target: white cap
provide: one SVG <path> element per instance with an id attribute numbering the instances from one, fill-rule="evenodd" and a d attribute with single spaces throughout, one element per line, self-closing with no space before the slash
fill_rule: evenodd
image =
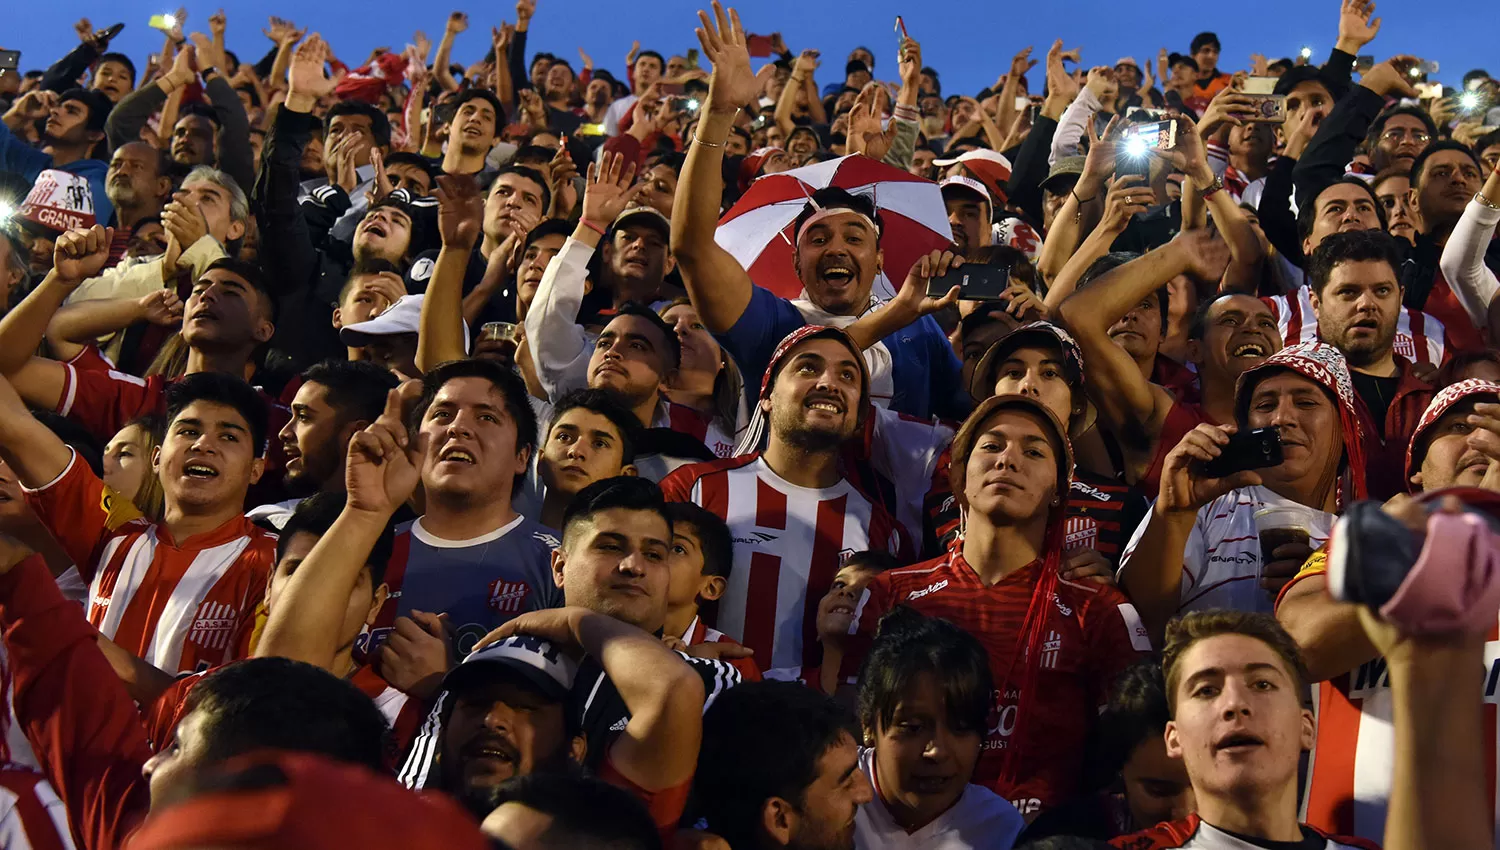
<path id="1" fill-rule="evenodd" d="M 553 647 L 548 641 L 529 635 L 517 634 L 504 639 L 471 653 L 444 677 L 444 689 L 452 690 L 463 685 L 486 672 L 503 670 L 519 676 L 551 699 L 560 701 L 567 698 L 572 689 L 578 668 L 577 663 Z"/>
<path id="2" fill-rule="evenodd" d="M 401 297 L 383 312 L 366 321 L 344 326 L 339 333 L 340 339 L 345 345 L 357 347 L 367 345 L 376 337 L 419 332 L 422 307 L 426 294 L 408 294 Z M 469 351 L 470 341 L 467 323 L 463 321 L 464 351 Z"/>
<path id="3" fill-rule="evenodd" d="M 97 223 L 91 186 L 85 177 L 55 169 L 42 170 L 19 209 L 21 218 L 48 229 L 58 231 L 92 227 Z"/>
<path id="4" fill-rule="evenodd" d="M 946 190 L 951 186 L 970 191 L 979 195 L 987 203 L 993 206 L 991 195 L 981 182 L 965 176 L 953 176 L 942 180 L 939 184 L 940 190 Z"/>

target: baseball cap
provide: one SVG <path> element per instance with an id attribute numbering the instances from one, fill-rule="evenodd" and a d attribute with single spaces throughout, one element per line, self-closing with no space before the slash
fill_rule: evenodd
<path id="1" fill-rule="evenodd" d="M 1063 329 L 1049 322 L 1037 321 L 1019 327 L 993 343 L 981 358 L 974 370 L 971 378 L 970 393 L 974 398 L 981 400 L 993 394 L 996 377 L 994 373 L 1005 356 L 1018 349 L 1030 345 L 1039 345 L 1058 348 L 1063 356 L 1063 367 L 1068 383 L 1076 389 L 1081 389 L 1084 378 L 1082 353 L 1075 340 Z"/>
<path id="2" fill-rule="evenodd" d="M 1007 197 L 1005 186 L 1011 178 L 1012 166 L 1009 160 L 998 152 L 985 148 L 978 148 L 964 153 L 956 158 L 940 159 L 934 161 L 934 166 L 945 167 L 961 163 L 981 182 L 985 185 L 991 196 L 1004 203 Z"/>
<path id="3" fill-rule="evenodd" d="M 1140 68 L 1135 59 L 1129 56 L 1125 56 L 1116 61 L 1113 67 L 1118 67 L 1123 65 L 1127 65 L 1136 68 L 1139 72 Z"/>
<path id="4" fill-rule="evenodd" d="M 472 817 L 447 795 L 418 793 L 368 769 L 311 754 L 267 751 L 236 758 L 213 768 L 198 780 L 199 792 L 185 801 L 151 814 L 130 839 L 132 850 L 189 850 L 202 847 L 276 848 L 280 850 L 320 850 L 331 847 L 357 847 L 363 850 L 487 850 L 494 846 L 479 829 Z"/>
<path id="5" fill-rule="evenodd" d="M 383 312 L 366 321 L 344 326 L 339 333 L 340 341 L 348 346 L 358 347 L 370 344 L 378 337 L 419 332 L 422 307 L 426 294 L 408 294 L 400 298 Z M 470 340 L 467 322 L 463 323 L 464 349 L 468 352 Z"/>
<path id="6" fill-rule="evenodd" d="M 1054 163 L 1046 178 L 1040 183 L 1040 188 L 1047 190 L 1050 183 L 1056 186 L 1055 180 L 1068 177 L 1077 178 L 1083 173 L 1086 159 L 1084 156 L 1069 156 L 1058 158 Z"/>
<path id="7" fill-rule="evenodd" d="M 670 222 L 665 215 L 653 207 L 641 205 L 630 207 L 620 213 L 609 227 L 611 231 L 621 228 L 631 223 L 647 225 L 658 231 L 666 238 L 670 238 Z"/>
<path id="8" fill-rule="evenodd" d="M 60 233 L 72 229 L 93 227 L 97 222 L 91 187 L 85 177 L 57 169 L 42 170 L 18 210 L 20 220 L 36 231 Z"/>
<path id="9" fill-rule="evenodd" d="M 521 678 L 552 701 L 564 701 L 571 692 L 578 668 L 577 663 L 556 649 L 547 641 L 528 635 L 514 635 L 471 653 L 443 679 L 443 688 L 450 691 L 460 689 L 483 675 L 509 674 Z"/>
<path id="10" fill-rule="evenodd" d="M 993 206 L 990 194 L 983 184 L 976 180 L 962 176 L 954 176 L 945 179 L 939 183 L 940 189 L 945 200 L 952 195 L 961 194 L 965 192 L 978 195 L 985 202 Z"/>
<path id="11" fill-rule="evenodd" d="M 775 154 L 785 154 L 785 149 L 781 147 L 770 146 L 757 149 L 746 155 L 741 162 L 737 177 L 737 186 L 741 193 L 747 190 L 752 182 L 761 175 L 761 170 L 766 160 Z"/>

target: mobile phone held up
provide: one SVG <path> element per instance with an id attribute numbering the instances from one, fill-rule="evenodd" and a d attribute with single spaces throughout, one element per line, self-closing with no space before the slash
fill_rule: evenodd
<path id="1" fill-rule="evenodd" d="M 14 72 L 18 69 L 20 56 L 20 50 L 0 50 L 0 72 Z"/>
<path id="2" fill-rule="evenodd" d="M 955 285 L 960 288 L 960 300 L 979 301 L 1001 301 L 1010 286 L 1010 264 L 996 264 L 966 263 L 942 275 L 929 279 L 927 294 L 935 298 L 943 298 Z"/>
<path id="3" fill-rule="evenodd" d="M 1285 96 L 1274 94 L 1277 78 L 1271 77 L 1249 77 L 1244 80 L 1241 90 L 1253 103 L 1253 113 L 1244 119 L 1253 123 L 1284 123 L 1286 116 Z"/>
<path id="4" fill-rule="evenodd" d="M 773 51 L 771 36 L 763 35 L 752 35 L 746 36 L 746 44 L 749 55 L 753 58 L 766 58 L 771 56 Z"/>
<path id="5" fill-rule="evenodd" d="M 1169 150 L 1176 145 L 1176 126 L 1174 121 L 1167 120 L 1133 125 L 1126 130 L 1120 141 L 1120 147 L 1116 156 L 1116 174 L 1120 176 L 1150 176 L 1150 152 L 1158 150 Z"/>
<path id="6" fill-rule="evenodd" d="M 1242 431 L 1232 434 L 1218 457 L 1203 464 L 1203 473 L 1210 478 L 1222 478 L 1240 471 L 1269 468 L 1280 465 L 1283 461 L 1283 447 L 1278 427 L 1271 427 Z"/>

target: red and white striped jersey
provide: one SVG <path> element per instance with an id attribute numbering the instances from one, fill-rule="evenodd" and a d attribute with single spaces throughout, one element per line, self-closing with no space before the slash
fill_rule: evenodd
<path id="1" fill-rule="evenodd" d="M 1164 822 L 1147 830 L 1113 839 L 1110 845 L 1121 850 L 1261 850 L 1270 843 L 1252 842 L 1203 822 L 1196 813 L 1180 821 Z M 1296 843 L 1280 842 L 1275 846 L 1295 847 L 1301 850 L 1381 850 L 1375 842 L 1348 836 L 1331 834 L 1306 824 L 1301 826 L 1302 840 Z"/>
<path id="2" fill-rule="evenodd" d="M 1385 659 L 1376 656 L 1350 672 L 1313 685 L 1316 732 L 1303 799 L 1302 819 L 1316 828 L 1378 841 L 1383 837 L 1395 755 L 1392 693 Z M 1486 783 L 1496 814 L 1500 816 L 1500 788 L 1495 780 L 1500 769 L 1500 748 L 1497 744 L 1497 730 L 1500 726 L 1500 619 L 1487 634 L 1484 657 L 1485 667 L 1474 674 L 1484 676 L 1484 741 L 1476 742 L 1489 756 L 1486 760 Z M 1326 573 L 1326 552 L 1316 551 L 1282 594 L 1307 577 Z"/>
<path id="3" fill-rule="evenodd" d="M 66 807 L 42 774 L 18 765 L 0 764 L 0 848 L 7 850 L 74 850 L 75 846 L 70 829 Z"/>
<path id="4" fill-rule="evenodd" d="M 910 559 L 911 544 L 896 520 L 845 479 L 826 489 L 809 489 L 792 484 L 773 472 L 757 452 L 731 459 L 683 466 L 660 483 L 667 500 L 694 502 L 727 521 L 735 544 L 734 561 L 724 595 L 719 599 L 716 627 L 752 650 L 767 679 L 785 679 L 778 669 L 816 666 L 816 630 L 816 608 L 845 559 L 853 553 L 871 549 L 887 550 L 901 559 Z"/>
<path id="5" fill-rule="evenodd" d="M 1403 307 L 1399 315 L 1396 334 L 1393 344 L 1394 354 L 1414 362 L 1441 366 L 1453 349 L 1444 324 L 1435 317 L 1422 311 Z M 1286 346 L 1318 339 L 1317 319 L 1310 300 L 1310 286 L 1302 285 L 1291 295 L 1261 297 L 1274 315 Z"/>
<path id="6" fill-rule="evenodd" d="M 109 490 L 75 454 L 62 475 L 42 488 L 26 491 L 28 501 L 90 583 L 88 620 L 117 645 L 157 667 L 172 673 L 206 669 L 248 655 L 248 644 L 275 555 L 276 536 L 238 515 L 211 531 L 176 544 L 165 527 L 143 520 L 130 502 Z"/>
<path id="7" fill-rule="evenodd" d="M 735 640 L 722 632 L 707 625 L 701 616 L 696 616 L 681 637 L 684 644 L 689 647 L 706 643 L 724 643 L 739 645 Z M 729 664 L 739 671 L 743 681 L 762 681 L 762 675 L 753 657 L 748 658 L 720 658 L 724 662 Z"/>

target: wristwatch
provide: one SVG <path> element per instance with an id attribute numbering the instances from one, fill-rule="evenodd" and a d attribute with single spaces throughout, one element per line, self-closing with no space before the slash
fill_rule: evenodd
<path id="1" fill-rule="evenodd" d="M 1224 184 L 1221 176 L 1216 176 L 1213 182 L 1207 187 L 1200 191 L 1200 197 L 1205 200 L 1214 194 L 1224 189 Z"/>
<path id="2" fill-rule="evenodd" d="M 1473 200 L 1478 203 L 1492 210 L 1500 210 L 1500 206 L 1490 201 L 1482 191 L 1475 194 Z"/>

